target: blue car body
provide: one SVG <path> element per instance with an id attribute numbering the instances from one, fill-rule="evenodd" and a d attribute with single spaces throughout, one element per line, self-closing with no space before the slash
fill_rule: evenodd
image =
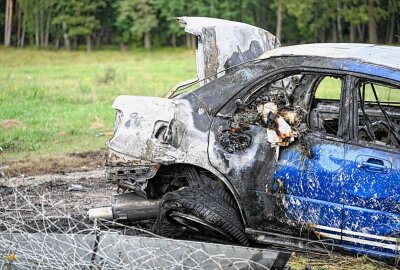
<path id="1" fill-rule="evenodd" d="M 311 143 L 312 159 L 304 159 L 299 148 L 295 147 L 283 151 L 280 157 L 277 169 L 274 174 L 274 178 L 283 179 L 286 188 L 284 213 L 285 219 L 311 225 L 320 236 L 334 240 L 337 245 L 352 252 L 387 258 L 398 258 L 400 254 L 400 148 L 390 149 L 369 145 L 361 145 L 351 141 L 345 142 L 339 142 L 316 136 Z M 331 66 L 341 70 L 367 75 L 371 78 L 383 78 L 395 81 L 400 85 L 400 70 L 372 64 L 367 62 L 352 62 L 334 59 Z M 398 66 L 398 63 L 391 63 Z"/>
<path id="2" fill-rule="evenodd" d="M 286 147 L 281 147 L 276 166 L 266 165 L 269 171 L 273 171 L 272 179 L 264 175 L 258 186 L 254 188 L 258 197 L 264 193 L 264 202 L 273 201 L 278 206 L 273 210 L 266 210 L 285 223 L 303 227 L 312 227 L 319 239 L 333 241 L 334 245 L 353 252 L 387 258 L 397 258 L 400 253 L 400 148 L 372 142 L 362 142 L 357 136 L 357 128 L 359 123 L 349 119 L 344 122 L 347 126 L 340 135 L 334 136 L 317 131 L 308 131 L 302 136 L 309 146 L 312 157 L 305 157 L 302 143 L 295 142 Z M 280 48 L 268 52 L 262 58 L 274 68 L 276 72 L 273 77 L 280 73 L 291 74 L 302 71 L 321 73 L 325 76 L 341 77 L 344 86 L 352 76 L 358 83 L 374 81 L 393 86 L 393 91 L 400 93 L 400 63 L 399 54 L 386 63 L 379 59 L 379 50 L 383 49 L 368 45 L 326 44 L 314 44 Z M 352 109 L 356 106 L 358 96 L 344 98 L 342 94 L 337 113 L 338 117 L 362 118 L 360 108 Z M 228 178 L 233 179 L 235 174 L 248 170 L 253 170 L 253 174 L 240 173 L 241 179 L 251 178 L 255 179 L 254 170 L 260 170 L 255 161 L 246 168 L 237 169 L 236 173 L 224 173 Z M 258 146 L 252 145 L 247 151 L 234 153 L 241 160 L 261 160 L 260 156 L 255 153 Z M 251 213 L 246 215 L 250 228 L 255 228 L 260 231 L 269 231 L 268 226 L 260 226 L 264 221 L 254 218 Z M 391 115 L 398 135 L 400 118 L 399 109 L 399 97 L 395 103 L 386 105 L 395 107 L 390 113 L 397 112 Z M 253 142 L 263 141 L 262 130 L 251 127 L 249 132 L 254 138 Z M 214 158 L 214 153 L 209 160 L 222 172 L 230 170 L 226 167 L 222 168 L 223 159 Z M 272 191 L 268 189 L 268 185 L 282 186 Z M 396 55 L 400 50 L 396 48 L 389 55 Z M 283 62 L 276 67 L 273 63 L 278 60 Z M 232 160 L 232 155 L 225 155 L 225 159 Z M 257 209 L 257 203 L 250 206 Z M 219 127 L 224 125 L 217 120 Z M 242 201 L 250 200 L 243 196 Z M 238 180 L 233 184 L 238 186 Z M 215 151 L 215 143 L 212 149 Z M 223 114 L 227 113 L 222 109 Z"/>
<path id="3" fill-rule="evenodd" d="M 238 225 L 236 233 L 262 243 L 277 243 L 277 237 L 268 242 L 267 238 L 272 236 L 293 237 L 286 242 L 291 244 L 294 236 L 305 237 L 304 231 L 313 231 L 311 242 L 332 243 L 336 246 L 353 252 L 388 258 L 398 258 L 400 254 L 400 48 L 396 47 L 359 44 L 308 44 L 279 48 L 268 51 L 256 60 L 230 69 L 227 73 L 195 90 L 169 99 L 119 96 L 113 105 L 117 112 L 115 134 L 108 144 L 110 152 L 107 162 L 109 178 L 135 190 L 151 199 L 162 199 L 165 193 L 160 187 L 180 178 L 183 171 L 190 167 L 200 172 L 206 171 L 208 177 L 220 182 L 220 186 L 235 200 L 242 228 Z M 321 98 L 316 95 L 327 77 L 338 82 L 331 92 L 336 98 Z M 201 224 L 216 228 L 220 225 L 204 219 Z M 235 239 L 235 235 L 219 227 L 217 230 Z M 172 209 L 182 212 L 181 219 L 190 209 Z M 205 217 L 191 218 L 191 222 Z M 169 192 L 179 195 L 180 190 Z"/>

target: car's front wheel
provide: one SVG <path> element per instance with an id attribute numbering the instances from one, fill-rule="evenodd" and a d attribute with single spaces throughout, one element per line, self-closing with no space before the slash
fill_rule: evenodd
<path id="1" fill-rule="evenodd" d="M 171 222 L 184 227 L 195 233 L 208 235 L 229 242 L 236 242 L 247 246 L 249 243 L 244 231 L 244 226 L 241 219 L 239 211 L 230 194 L 219 188 L 203 187 L 202 188 L 196 187 L 185 187 L 178 190 L 165 194 L 161 201 L 160 206 L 165 217 Z"/>

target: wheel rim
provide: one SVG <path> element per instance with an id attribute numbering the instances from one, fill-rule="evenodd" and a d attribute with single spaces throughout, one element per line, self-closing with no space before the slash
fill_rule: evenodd
<path id="1" fill-rule="evenodd" d="M 197 233 L 207 232 L 208 233 L 218 238 L 224 238 L 222 239 L 233 241 L 232 237 L 224 232 L 223 230 L 213 225 L 208 222 L 203 220 L 200 218 L 193 215 L 184 213 L 176 212 L 172 212 L 167 216 L 175 222 Z"/>

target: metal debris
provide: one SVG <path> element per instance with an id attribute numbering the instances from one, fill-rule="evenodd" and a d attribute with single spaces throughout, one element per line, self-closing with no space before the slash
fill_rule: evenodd
<path id="1" fill-rule="evenodd" d="M 267 51 L 279 47 L 280 43 L 276 37 L 266 30 L 253 26 L 247 24 L 219 19 L 200 17 L 178 17 L 177 19 L 186 32 L 197 36 L 198 40 L 198 47 L 196 54 L 198 78 L 201 79 L 208 78 L 200 82 L 200 86 L 206 84 L 230 71 L 239 64 L 255 59 Z"/>
<path id="2" fill-rule="evenodd" d="M 76 184 L 71 184 L 68 188 L 67 192 L 68 191 L 82 191 L 83 189 L 82 185 Z"/>

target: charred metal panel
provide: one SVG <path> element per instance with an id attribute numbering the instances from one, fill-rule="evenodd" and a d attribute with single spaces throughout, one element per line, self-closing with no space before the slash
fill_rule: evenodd
<path id="1" fill-rule="evenodd" d="M 200 86 L 206 84 L 215 79 L 224 75 L 225 69 L 229 69 L 239 64 L 255 59 L 265 52 L 280 46 L 280 42 L 274 35 L 263 29 L 242 23 L 218 19 L 201 17 L 178 17 L 177 19 L 186 32 L 190 33 L 198 37 L 198 49 L 196 53 L 198 78 L 202 79 L 207 78 L 206 80 L 200 82 Z M 225 71 L 230 73 L 230 70 Z"/>
<path id="2" fill-rule="evenodd" d="M 206 128 L 207 124 L 200 124 L 204 121 L 209 121 L 205 110 L 197 106 L 193 107 L 190 102 L 185 99 L 171 100 L 159 98 L 124 96 L 120 96 L 115 101 L 113 107 L 123 113 L 122 114 L 121 126 L 116 127 L 115 135 L 108 143 L 109 148 L 118 153 L 153 163 L 163 164 L 180 163 L 184 163 L 189 159 L 191 164 L 195 164 L 201 167 L 207 167 L 207 163 L 202 156 L 206 155 L 207 135 Z M 196 123 L 196 127 L 192 118 L 196 116 Z"/>
<path id="3" fill-rule="evenodd" d="M 209 153 L 210 163 L 227 178 L 228 178 L 238 194 L 238 197 L 245 211 L 245 215 L 248 222 L 252 224 L 263 221 L 272 216 L 274 209 L 274 204 L 271 197 L 266 196 L 265 190 L 265 186 L 272 181 L 272 176 L 271 172 L 274 170 L 275 162 L 275 153 L 267 142 L 267 133 L 265 128 L 254 126 L 245 132 L 252 138 L 252 143 L 246 150 L 229 153 L 221 143 L 221 139 L 224 135 L 223 132 L 230 129 L 228 121 L 224 119 L 215 118 L 210 132 Z"/>
<path id="4" fill-rule="evenodd" d="M 263 54 L 259 59 L 265 59 L 273 57 L 292 56 L 300 57 L 303 56 L 313 59 L 320 57 L 328 57 L 334 60 L 338 63 L 349 63 L 348 59 L 354 59 L 350 61 L 360 68 L 365 70 L 365 63 L 384 66 L 397 70 L 400 69 L 400 48 L 393 46 L 388 46 L 369 44 L 324 43 L 318 43 L 314 44 L 308 44 L 283 47 L 276 50 L 270 51 Z M 363 65 L 357 65 L 356 59 L 357 60 L 364 63 Z M 346 66 L 342 66 L 341 69 L 347 69 Z M 369 71 L 368 74 L 374 74 Z"/>

